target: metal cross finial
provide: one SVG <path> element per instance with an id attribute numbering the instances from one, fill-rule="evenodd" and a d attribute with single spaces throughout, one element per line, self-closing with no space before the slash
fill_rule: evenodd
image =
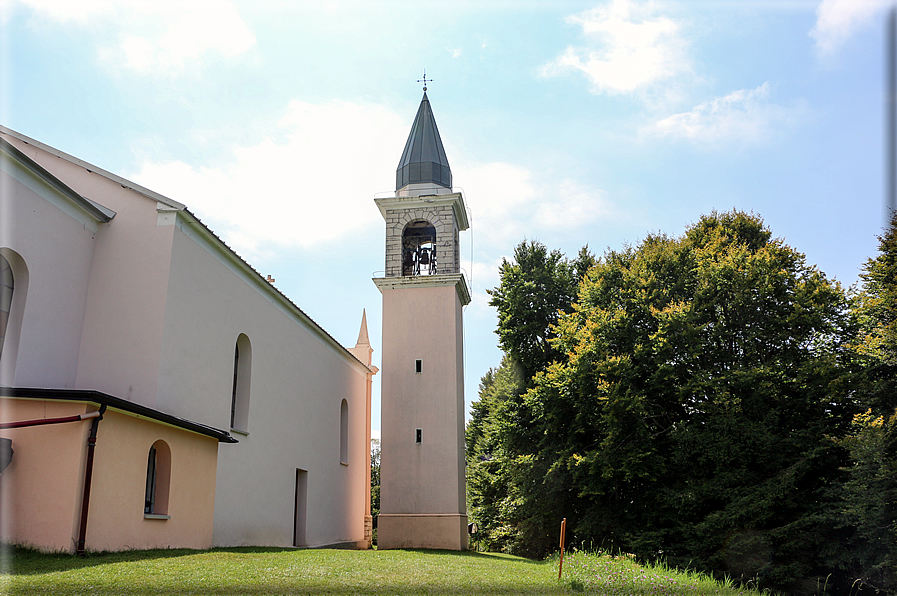
<path id="1" fill-rule="evenodd" d="M 427 92 L 427 81 L 431 82 L 434 80 L 432 79 L 427 79 L 425 70 L 424 68 L 423 78 L 416 81 L 418 82 L 422 82 L 424 83 L 423 90 Z"/>

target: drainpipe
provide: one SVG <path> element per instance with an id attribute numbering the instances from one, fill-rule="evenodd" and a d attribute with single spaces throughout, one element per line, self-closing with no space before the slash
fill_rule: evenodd
<path id="1" fill-rule="evenodd" d="M 76 546 L 76 552 L 78 556 L 84 556 L 88 513 L 95 445 L 99 421 L 101 420 L 106 409 L 106 405 L 102 403 L 97 417 L 93 418 L 90 433 L 88 438 L 86 466 L 82 500 L 79 534 Z"/>
<path id="2" fill-rule="evenodd" d="M 41 425 L 65 423 L 70 422 L 75 422 L 100 416 L 100 411 L 94 411 L 83 414 L 58 418 L 46 418 L 24 421 L 6 422 L 0 423 L 0 429 L 8 429 L 21 428 Z"/>

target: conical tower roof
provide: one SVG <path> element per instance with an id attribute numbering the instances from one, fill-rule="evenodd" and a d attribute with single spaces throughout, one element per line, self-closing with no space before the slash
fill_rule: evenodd
<path id="1" fill-rule="evenodd" d="M 451 189 L 452 177 L 450 168 L 425 89 L 422 100 L 397 169 L 396 178 L 396 190 L 415 183 L 431 183 Z"/>

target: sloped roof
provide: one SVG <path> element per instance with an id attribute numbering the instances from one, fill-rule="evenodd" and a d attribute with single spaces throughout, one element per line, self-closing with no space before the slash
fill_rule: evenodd
<path id="1" fill-rule="evenodd" d="M 237 443 L 238 441 L 227 432 L 222 430 L 175 416 L 120 398 L 95 390 L 40 388 L 33 388 L 0 386 L 0 397 L 31 399 L 83 402 L 101 405 L 133 415 L 187 430 L 213 438 L 223 443 Z"/>
<path id="2" fill-rule="evenodd" d="M 366 370 L 370 369 L 288 297 L 265 279 L 257 270 L 238 254 L 183 204 L 57 149 L 56 149 L 0 124 L 0 134 L 8 135 L 26 144 L 32 145 L 46 152 L 108 179 L 118 184 L 123 188 L 128 189 L 164 205 L 182 214 L 187 224 L 196 229 L 211 242 L 219 247 L 224 255 L 256 281 L 257 287 L 270 294 L 291 313 L 306 324 L 328 344 Z M 110 218 L 116 214 L 114 212 L 91 200 L 81 197 Z M 76 192 L 35 163 L 39 168 L 44 171 L 69 192 L 80 197 Z M 18 152 L 30 162 L 35 162 L 22 153 Z M 5 146 L 15 147 L 7 142 Z"/>
<path id="3" fill-rule="evenodd" d="M 76 192 L 5 139 L 0 136 L 0 152 L 5 152 L 29 169 L 58 192 L 66 197 L 100 223 L 107 223 L 115 216 L 115 212 L 87 198 Z M 1 154 L 0 159 L 5 159 Z"/>
<path id="4" fill-rule="evenodd" d="M 452 187 L 452 177 L 450 168 L 426 92 L 425 90 L 396 172 L 396 191 L 412 183 L 433 183 L 448 188 Z"/>

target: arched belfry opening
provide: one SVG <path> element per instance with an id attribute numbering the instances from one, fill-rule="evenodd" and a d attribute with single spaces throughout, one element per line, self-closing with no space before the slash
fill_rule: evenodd
<path id="1" fill-rule="evenodd" d="M 436 227 L 426 220 L 416 220 L 408 224 L 403 231 L 402 240 L 402 276 L 434 275 L 438 272 L 436 248 Z"/>

